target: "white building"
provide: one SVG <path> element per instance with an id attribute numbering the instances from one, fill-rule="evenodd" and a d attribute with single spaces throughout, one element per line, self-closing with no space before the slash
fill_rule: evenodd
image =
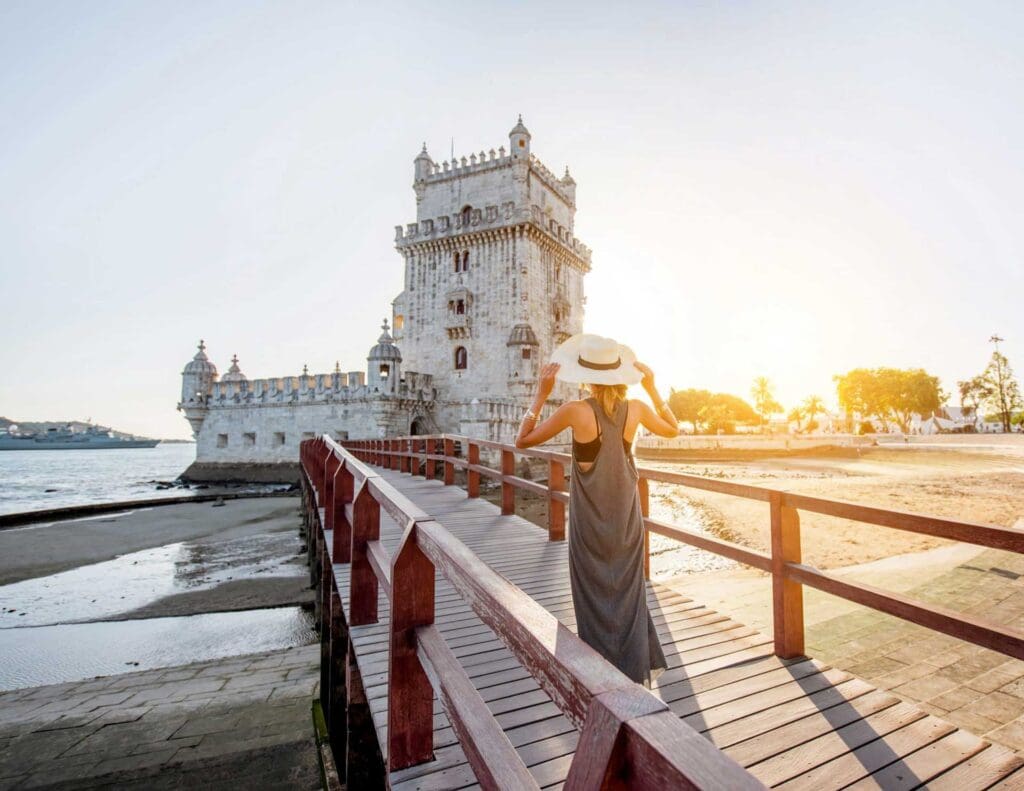
<path id="1" fill-rule="evenodd" d="M 197 441 L 197 459 L 185 476 L 194 479 L 278 479 L 283 465 L 296 462 L 299 440 L 325 432 L 352 439 L 445 431 L 510 442 L 536 384 L 539 365 L 563 339 L 583 330 L 584 276 L 590 269 L 591 251 L 574 236 L 576 184 L 568 172 L 559 179 L 531 153 L 531 135 L 520 119 L 509 135 L 509 146 L 438 163 L 423 149 L 413 162 L 416 221 L 396 228 L 395 247 L 404 259 L 404 289 L 392 303 L 392 320 L 368 354 L 366 370 L 278 377 L 249 381 L 239 368 L 237 357 L 221 380 L 203 345 L 182 372 L 182 409 Z M 576 394 L 560 384 L 554 403 Z"/>

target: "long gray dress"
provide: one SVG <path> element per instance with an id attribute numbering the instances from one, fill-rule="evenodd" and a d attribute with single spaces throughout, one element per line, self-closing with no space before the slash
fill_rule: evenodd
<path id="1" fill-rule="evenodd" d="M 579 636 L 635 682 L 645 683 L 665 669 L 666 661 L 647 605 L 643 567 L 643 525 L 637 486 L 638 476 L 632 455 L 622 439 L 628 412 L 628 402 L 621 402 L 611 419 L 595 399 L 587 399 L 597 418 L 601 443 L 595 461 L 587 471 L 582 471 L 574 453 L 570 486 L 569 531 L 569 562 L 571 589 Z"/>

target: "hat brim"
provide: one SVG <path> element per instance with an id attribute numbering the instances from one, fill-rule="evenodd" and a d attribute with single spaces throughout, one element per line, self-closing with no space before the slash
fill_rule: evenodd
<path id="1" fill-rule="evenodd" d="M 620 365 L 613 369 L 597 370 L 583 366 L 579 361 L 581 348 L 585 340 L 594 336 L 586 334 L 578 334 L 566 340 L 552 354 L 551 361 L 560 365 L 555 379 L 569 383 L 612 385 L 630 385 L 639 383 L 644 376 L 634 365 L 637 355 L 627 346 L 618 344 Z"/>

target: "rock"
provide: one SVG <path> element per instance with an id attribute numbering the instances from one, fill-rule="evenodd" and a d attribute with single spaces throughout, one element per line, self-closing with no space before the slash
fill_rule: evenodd
<path id="1" fill-rule="evenodd" d="M 58 489 L 50 488 L 44 490 L 45 493 L 55 493 L 59 491 Z"/>
<path id="2" fill-rule="evenodd" d="M 207 484 L 199 484 L 194 487 L 195 490 L 205 490 L 210 488 L 211 487 Z"/>
<path id="3" fill-rule="evenodd" d="M 222 498 L 218 498 L 212 505 L 212 507 L 222 507 L 226 505 L 225 501 Z"/>
<path id="4" fill-rule="evenodd" d="M 168 490 L 172 488 L 173 487 L 169 485 L 165 485 L 161 484 L 156 487 L 157 490 Z"/>

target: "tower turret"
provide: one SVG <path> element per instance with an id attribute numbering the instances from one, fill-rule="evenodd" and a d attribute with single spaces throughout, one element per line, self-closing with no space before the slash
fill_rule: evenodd
<path id="1" fill-rule="evenodd" d="M 192 428 L 194 437 L 198 437 L 199 430 L 208 410 L 207 399 L 218 376 L 216 366 L 210 361 L 205 352 L 205 341 L 200 340 L 197 353 L 185 366 L 182 372 L 182 393 L 178 409 L 183 411 Z"/>
<path id="2" fill-rule="evenodd" d="M 238 365 L 239 361 L 236 353 L 231 359 L 232 365 L 221 379 L 220 382 L 243 382 L 248 381 L 247 378 Z"/>
<path id="3" fill-rule="evenodd" d="M 417 182 L 425 179 L 433 172 L 434 166 L 433 161 L 427 151 L 425 141 L 421 151 L 414 160 L 414 177 Z"/>
<path id="4" fill-rule="evenodd" d="M 528 130 L 523 123 L 521 114 L 516 125 L 509 133 L 512 158 L 523 158 L 528 159 L 530 154 L 530 144 L 531 136 Z"/>
<path id="5" fill-rule="evenodd" d="M 525 398 L 532 394 L 536 383 L 539 360 L 539 341 L 531 326 L 525 322 L 514 325 L 506 342 L 508 367 L 508 389 L 514 397 Z"/>
<path id="6" fill-rule="evenodd" d="M 397 384 L 400 378 L 400 366 L 402 359 L 400 352 L 389 332 L 387 318 L 382 325 L 382 333 L 376 345 L 372 347 L 368 355 L 367 384 L 371 391 L 376 389 L 384 393 L 393 393 L 397 388 Z"/>

